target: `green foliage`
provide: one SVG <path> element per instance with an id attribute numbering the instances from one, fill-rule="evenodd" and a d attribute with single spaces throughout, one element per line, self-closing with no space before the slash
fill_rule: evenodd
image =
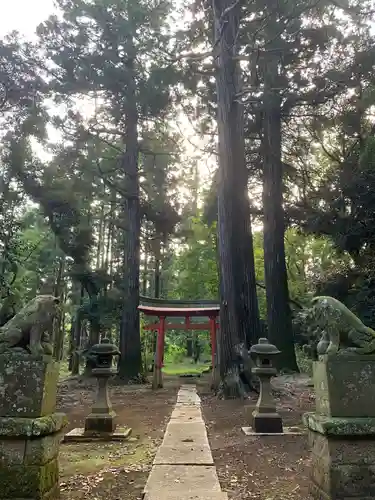
<path id="1" fill-rule="evenodd" d="M 300 346 L 295 346 L 296 352 L 296 356 L 298 365 L 301 373 L 304 373 L 312 377 L 313 373 L 313 366 L 312 368 L 313 361 L 304 351 Z"/>
<path id="2" fill-rule="evenodd" d="M 188 222 L 189 232 L 189 236 L 185 245 L 181 245 L 181 249 L 175 258 L 172 272 L 176 278 L 173 284 L 173 298 L 188 299 L 216 299 L 218 296 L 218 278 L 216 244 L 216 226 L 209 227 L 203 223 L 199 217 L 193 217 Z"/>
<path id="3" fill-rule="evenodd" d="M 165 354 L 165 358 L 164 356 L 165 363 L 169 363 L 176 364 L 181 363 L 186 357 L 186 350 L 184 347 L 177 345 L 173 343 L 168 342 L 166 343 Z"/>

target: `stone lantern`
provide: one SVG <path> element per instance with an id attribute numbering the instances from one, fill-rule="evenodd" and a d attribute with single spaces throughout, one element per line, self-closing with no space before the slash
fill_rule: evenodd
<path id="1" fill-rule="evenodd" d="M 275 346 L 270 344 L 267 338 L 260 338 L 257 344 L 251 347 L 250 352 L 255 359 L 256 367 L 252 368 L 252 373 L 258 377 L 260 381 L 260 394 L 255 409 L 252 414 L 252 428 L 255 433 L 264 433 L 268 434 L 283 433 L 283 427 L 282 420 L 276 409 L 276 404 L 271 392 L 271 378 L 276 375 L 277 371 L 272 364 L 272 359 L 281 352 Z"/>
<path id="2" fill-rule="evenodd" d="M 90 354 L 94 362 L 94 367 L 91 374 L 96 377 L 98 382 L 98 389 L 96 402 L 93 405 L 91 413 L 86 417 L 85 424 L 85 433 L 113 433 L 116 427 L 115 420 L 116 415 L 112 408 L 108 392 L 108 384 L 109 378 L 118 373 L 112 367 L 113 357 L 120 354 L 116 346 L 110 343 L 109 339 L 104 338 L 100 344 L 96 344 L 90 350 Z"/>
<path id="3" fill-rule="evenodd" d="M 112 368 L 113 357 L 121 355 L 116 346 L 110 343 L 109 339 L 105 338 L 100 343 L 93 346 L 90 350 L 90 354 L 93 364 L 92 375 L 97 378 L 98 386 L 96 401 L 92 407 L 91 412 L 85 419 L 85 427 L 74 429 L 65 436 L 65 441 L 82 441 L 96 439 L 113 440 L 120 440 L 127 439 L 131 433 L 131 428 L 116 429 L 116 415 L 112 408 L 108 392 L 108 379 L 117 374 L 117 370 Z"/>

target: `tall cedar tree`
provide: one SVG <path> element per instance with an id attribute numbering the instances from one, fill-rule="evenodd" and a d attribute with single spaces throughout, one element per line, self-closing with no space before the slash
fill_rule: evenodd
<path id="1" fill-rule="evenodd" d="M 235 363 L 236 346 L 242 343 L 248 343 L 259 331 L 259 316 L 256 292 L 255 277 L 247 184 L 248 179 L 245 162 L 244 145 L 243 108 L 236 97 L 240 89 L 240 70 L 236 58 L 238 51 L 237 41 L 241 10 L 239 3 L 228 0 L 213 0 L 215 31 L 214 57 L 217 65 L 216 74 L 219 157 L 218 229 L 218 244 L 220 263 L 220 329 L 218 338 L 219 368 L 224 394 L 229 397 L 238 395 L 238 369 Z"/>
<path id="2" fill-rule="evenodd" d="M 279 40 L 280 25 L 278 21 L 278 14 L 273 5 L 269 9 L 268 19 L 266 23 L 265 34 L 266 53 L 264 59 L 263 73 L 264 85 L 262 118 L 263 122 L 262 147 L 263 165 L 263 192 L 264 258 L 267 310 L 267 320 L 269 336 L 269 340 L 277 345 L 281 352 L 280 366 L 298 371 L 293 341 L 291 309 L 289 303 L 288 281 L 285 254 L 284 232 L 283 183 L 282 155 L 281 142 L 282 138 L 281 131 L 282 122 L 281 117 L 281 96 L 278 90 L 280 57 Z"/>
<path id="3" fill-rule="evenodd" d="M 169 84 L 174 74 L 170 64 L 163 60 L 164 48 L 170 43 L 165 22 L 170 9 L 169 2 L 157 3 L 147 0 L 141 2 L 116 0 L 110 3 L 102 0 L 91 1 L 83 0 L 59 0 L 58 4 L 63 13 L 63 20 L 53 16 L 39 28 L 41 46 L 54 64 L 53 71 L 54 78 L 51 87 L 55 95 L 79 97 L 90 96 L 99 98 L 101 109 L 90 129 L 90 133 L 104 134 L 104 140 L 108 140 L 113 129 L 123 150 L 119 157 L 117 188 L 123 195 L 123 217 L 126 228 L 123 245 L 123 273 L 122 286 L 123 298 L 120 343 L 121 358 L 119 365 L 119 376 L 124 379 L 136 377 L 141 371 L 141 350 L 138 307 L 139 299 L 140 233 L 139 136 L 140 126 L 143 120 L 162 116 L 170 101 Z"/>
<path id="4" fill-rule="evenodd" d="M 285 163 L 285 152 L 291 132 L 291 122 L 298 133 L 306 116 L 316 116 L 317 108 L 343 91 L 342 79 L 337 77 L 337 68 L 341 76 L 343 48 L 351 44 L 350 31 L 345 36 L 346 28 L 340 29 L 343 22 L 337 12 L 337 6 L 328 1 L 318 2 L 302 0 L 295 2 L 281 2 L 276 4 L 272 1 L 256 2 L 250 7 L 254 13 L 244 34 L 244 58 L 249 64 L 249 70 L 246 80 L 250 94 L 247 99 L 247 111 L 252 117 L 251 127 L 247 130 L 253 135 L 258 131 L 259 151 L 263 188 L 264 256 L 267 308 L 267 319 L 270 340 L 278 346 L 282 352 L 279 360 L 280 366 L 293 370 L 298 370 L 294 350 L 286 264 L 284 236 L 285 229 L 284 196 L 287 178 L 294 168 Z"/>

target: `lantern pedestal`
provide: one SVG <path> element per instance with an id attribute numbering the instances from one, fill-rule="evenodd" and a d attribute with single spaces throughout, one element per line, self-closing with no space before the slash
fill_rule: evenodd
<path id="1" fill-rule="evenodd" d="M 109 398 L 108 389 L 108 382 L 110 377 L 116 373 L 107 368 L 94 368 L 91 373 L 98 378 L 98 389 L 96 402 L 93 405 L 91 413 L 85 418 L 85 435 L 90 436 L 105 433 L 113 433 L 116 428 L 116 413 L 112 410 L 112 406 Z"/>
<path id="2" fill-rule="evenodd" d="M 256 367 L 252 369 L 252 373 L 258 377 L 260 381 L 260 394 L 255 408 L 250 419 L 251 428 L 253 434 L 283 434 L 283 427 L 282 420 L 276 409 L 276 404 L 272 395 L 271 384 L 271 378 L 276 375 L 277 371 L 272 365 L 272 359 L 280 352 L 274 345 L 270 344 L 266 338 L 260 338 L 258 344 L 251 346 L 250 353 L 255 356 L 256 362 Z M 243 428 L 244 433 L 249 435 L 249 428 Z"/>
<path id="3" fill-rule="evenodd" d="M 271 377 L 276 375 L 276 369 L 270 366 L 260 366 L 252 369 L 252 373 L 260 378 L 260 389 L 261 387 L 259 398 L 252 416 L 252 427 L 256 433 L 283 433 L 283 427 L 282 420 L 276 409 L 276 404 L 272 394 L 271 381 Z"/>
<path id="4" fill-rule="evenodd" d="M 64 442 L 82 442 L 105 441 L 123 441 L 128 440 L 131 434 L 132 430 L 131 428 L 117 426 L 113 432 L 107 432 L 103 431 L 99 433 L 97 432 L 87 432 L 85 428 L 76 428 L 71 431 L 64 436 Z"/>
<path id="5" fill-rule="evenodd" d="M 67 442 L 78 441 L 107 440 L 125 440 L 131 435 L 131 428 L 126 428 L 120 429 L 116 427 L 116 415 L 112 408 L 108 392 L 108 384 L 109 378 L 118 373 L 111 368 L 112 364 L 113 356 L 118 354 L 117 348 L 109 343 L 108 339 L 103 339 L 102 343 L 92 347 L 91 352 L 96 367 L 92 369 L 92 375 L 96 377 L 98 382 L 98 388 L 96 400 L 89 415 L 85 418 L 85 428 L 75 428 L 65 436 L 64 441 Z"/>

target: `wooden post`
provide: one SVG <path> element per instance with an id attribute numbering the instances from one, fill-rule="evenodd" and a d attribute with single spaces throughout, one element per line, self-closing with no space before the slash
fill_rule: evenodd
<path id="1" fill-rule="evenodd" d="M 214 390 L 218 389 L 219 382 L 217 366 L 217 329 L 216 316 L 209 318 L 210 327 L 211 349 L 212 368 L 211 377 L 211 389 Z"/>
<path id="2" fill-rule="evenodd" d="M 159 375 L 160 365 L 159 349 L 160 337 L 160 317 L 157 325 L 155 325 L 156 331 L 156 349 L 154 355 L 154 363 L 153 380 L 152 387 L 155 391 L 159 386 L 160 374 Z"/>
<path id="3" fill-rule="evenodd" d="M 215 366 L 216 345 L 216 317 L 211 317 L 209 318 L 210 328 L 211 349 L 212 369 L 213 371 Z"/>
<path id="4" fill-rule="evenodd" d="M 157 351 L 156 360 L 155 367 L 156 365 L 153 387 L 154 389 L 163 387 L 162 369 L 163 365 L 164 355 L 165 331 L 165 317 L 159 317 L 158 331 L 157 336 Z"/>
<path id="5" fill-rule="evenodd" d="M 159 387 L 163 388 L 163 382 L 162 369 L 164 365 L 164 360 L 165 340 L 165 322 L 166 318 L 161 316 L 160 321 L 160 335 L 161 339 L 160 343 L 161 355 L 160 378 L 159 383 Z"/>

